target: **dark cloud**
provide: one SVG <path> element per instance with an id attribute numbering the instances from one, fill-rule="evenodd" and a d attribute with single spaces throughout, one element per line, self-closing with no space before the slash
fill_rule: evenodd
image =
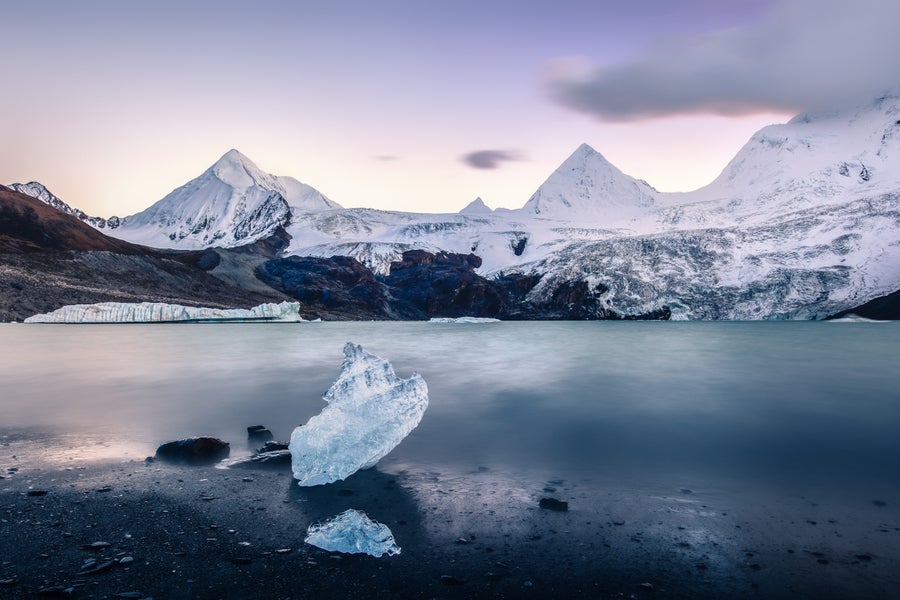
<path id="1" fill-rule="evenodd" d="M 462 162 L 474 168 L 481 169 L 496 169 L 500 167 L 502 162 L 517 161 L 523 160 L 521 152 L 506 150 L 480 150 L 466 154 L 461 157 Z"/>
<path id="2" fill-rule="evenodd" d="M 569 59 L 556 62 L 546 72 L 546 84 L 551 96 L 563 105 L 608 121 L 627 121 L 645 118 L 698 113 L 735 115 L 774 111 L 795 112 L 827 108 L 853 102 L 900 86 L 900 36 L 895 32 L 900 19 L 900 2 L 880 0 L 784 0 L 761 20 L 742 29 L 732 29 L 659 45 L 630 63 L 594 69 Z"/>

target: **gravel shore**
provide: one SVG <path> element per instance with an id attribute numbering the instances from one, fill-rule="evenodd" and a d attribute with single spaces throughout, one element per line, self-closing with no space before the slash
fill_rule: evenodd
<path id="1" fill-rule="evenodd" d="M 191 467 L 139 460 L 69 460 L 58 440 L 35 433 L 5 434 L 0 454 L 0 598 L 64 597 L 87 598 L 218 598 L 480 597 L 711 598 L 900 598 L 900 515 L 894 498 L 861 498 L 842 503 L 800 498 L 769 507 L 752 499 L 681 488 L 665 495 L 622 487 L 601 493 L 583 482 L 550 481 L 542 488 L 524 492 L 487 468 L 457 479 L 438 473 L 364 471 L 336 484 L 301 489 L 294 484 L 288 470 Z M 349 508 L 356 508 L 390 527 L 403 552 L 392 557 L 332 554 L 303 543 L 307 526 Z"/>

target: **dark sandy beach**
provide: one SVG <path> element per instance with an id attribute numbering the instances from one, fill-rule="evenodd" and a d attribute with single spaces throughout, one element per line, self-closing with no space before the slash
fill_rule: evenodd
<path id="1" fill-rule="evenodd" d="M 224 469 L 172 465 L 133 458 L 88 460 L 77 448 L 78 440 L 38 432 L 6 430 L 0 443 L 0 598 L 63 597 L 90 598 L 519 597 L 680 598 L 900 598 L 900 516 L 895 498 L 849 498 L 845 503 L 797 497 L 769 506 L 756 499 L 680 488 L 661 495 L 652 490 L 610 486 L 605 494 L 579 482 L 553 481 L 531 492 L 513 489 L 487 468 L 463 478 L 445 479 L 441 473 L 386 473 L 377 467 L 331 485 L 301 489 L 294 484 L 288 470 Z M 351 507 L 361 510 L 390 527 L 403 552 L 398 556 L 378 558 L 328 553 L 303 543 L 307 526 Z M 543 496 L 569 502 L 567 512 L 539 508 Z"/>

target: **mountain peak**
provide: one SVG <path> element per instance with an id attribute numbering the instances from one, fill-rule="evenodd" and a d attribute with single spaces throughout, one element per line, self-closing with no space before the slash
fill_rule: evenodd
<path id="1" fill-rule="evenodd" d="M 494 211 L 484 203 L 481 197 L 478 197 L 458 212 L 461 214 L 490 214 Z"/>
<path id="2" fill-rule="evenodd" d="M 609 223 L 636 216 L 654 205 L 657 192 L 645 182 L 624 174 L 590 145 L 582 143 L 547 179 L 523 207 L 522 211 L 548 218 L 564 220 L 587 220 L 597 223 Z"/>
<path id="3" fill-rule="evenodd" d="M 250 159 L 236 149 L 230 149 L 215 163 L 210 167 L 209 171 L 220 180 L 236 188 L 247 188 L 255 184 L 271 188 L 274 182 L 273 176 L 263 171 Z"/>

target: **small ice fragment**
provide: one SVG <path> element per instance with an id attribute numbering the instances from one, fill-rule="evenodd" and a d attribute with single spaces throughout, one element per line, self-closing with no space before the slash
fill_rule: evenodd
<path id="1" fill-rule="evenodd" d="M 500 320 L 495 318 L 475 317 L 460 317 L 456 318 L 438 317 L 432 317 L 428 322 L 435 323 L 457 323 L 461 324 L 484 323 L 491 323 L 500 322 Z"/>
<path id="2" fill-rule="evenodd" d="M 325 484 L 344 479 L 361 469 L 372 467 L 399 444 L 419 423 L 428 405 L 427 385 L 420 375 L 415 373 L 408 379 L 399 379 L 388 361 L 367 352 L 360 346 L 348 342 L 344 348 L 344 359 L 339 377 L 323 397 L 328 404 L 319 415 L 312 417 L 307 424 L 294 430 L 289 445 L 292 458 L 293 475 L 301 487 Z"/>
<path id="3" fill-rule="evenodd" d="M 365 553 L 376 557 L 380 557 L 385 554 L 391 556 L 399 554 L 401 550 L 396 544 L 391 531 L 386 525 L 373 521 L 363 512 L 353 509 L 349 509 L 323 522 L 311 525 L 308 529 L 305 542 L 325 550 L 352 554 Z"/>

